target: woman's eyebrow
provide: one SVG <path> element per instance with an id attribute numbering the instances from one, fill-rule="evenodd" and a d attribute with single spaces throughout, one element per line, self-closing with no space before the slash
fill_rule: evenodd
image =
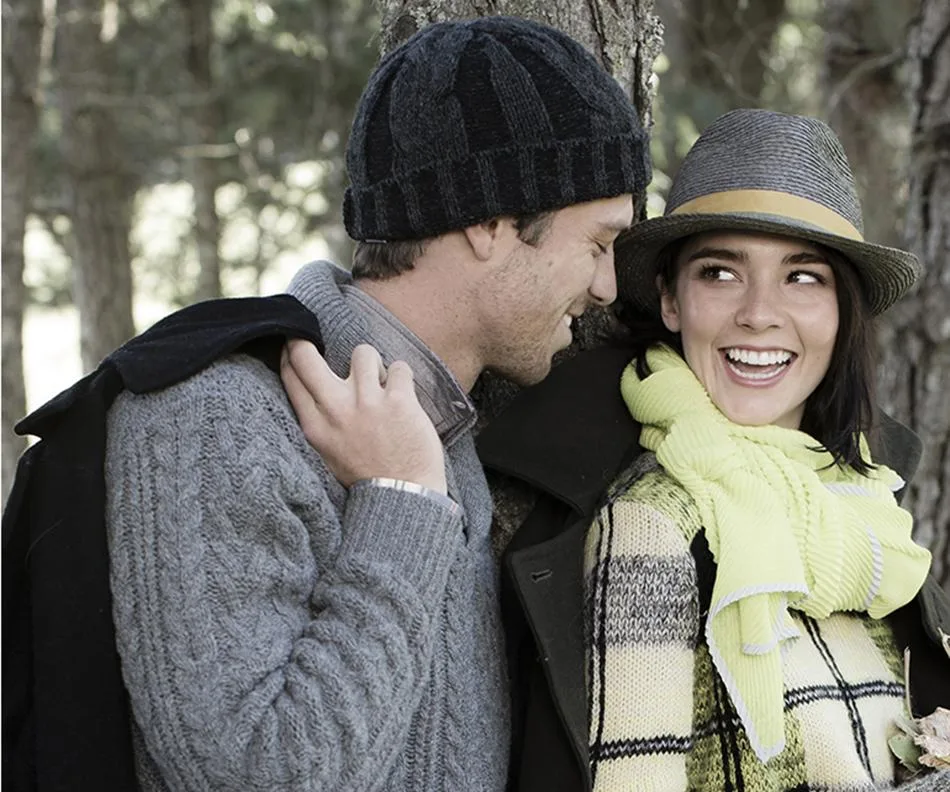
<path id="1" fill-rule="evenodd" d="M 746 254 L 742 251 L 734 249 L 707 246 L 699 249 L 690 254 L 687 259 L 687 263 L 703 258 L 710 258 L 721 259 L 731 261 L 739 261 L 747 259 Z"/>
<path id="2" fill-rule="evenodd" d="M 791 254 L 783 259 L 783 264 L 788 264 L 819 263 L 831 266 L 826 257 L 818 251 L 802 251 L 797 253 Z"/>

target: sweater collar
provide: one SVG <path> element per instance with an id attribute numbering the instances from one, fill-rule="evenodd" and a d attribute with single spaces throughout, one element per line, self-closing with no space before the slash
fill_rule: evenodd
<path id="1" fill-rule="evenodd" d="M 411 331 L 379 302 L 355 286 L 349 272 L 328 262 L 322 261 L 306 265 L 293 279 L 287 291 L 320 318 L 328 364 L 340 376 L 346 376 L 353 350 L 361 343 L 370 343 L 380 352 L 384 365 L 389 366 L 396 360 L 404 360 L 412 368 L 417 395 L 422 406 L 432 421 L 443 443 L 447 447 L 476 424 L 476 412 L 470 398 L 443 362 Z"/>

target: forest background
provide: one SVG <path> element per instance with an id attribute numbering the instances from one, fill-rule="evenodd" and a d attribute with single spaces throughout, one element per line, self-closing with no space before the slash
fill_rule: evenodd
<path id="1" fill-rule="evenodd" d="M 727 109 L 751 105 L 827 119 L 843 140 L 859 182 L 868 240 L 915 250 L 926 267 L 921 284 L 880 322 L 879 404 L 920 433 L 925 445 L 921 466 L 905 502 L 915 515 L 917 539 L 934 550 L 937 579 L 950 589 L 950 2 L 936 0 L 376 0 L 3 0 L 2 45 L 2 493 L 6 494 L 24 441 L 12 432 L 14 422 L 92 368 L 111 350 L 173 309 L 203 299 L 279 292 L 299 265 L 321 256 L 346 264 L 352 251 L 340 221 L 344 148 L 352 113 L 369 72 L 380 55 L 429 21 L 494 13 L 519 14 L 557 26 L 584 43 L 625 88 L 651 130 L 655 174 L 648 193 L 647 214 L 661 214 L 672 174 L 701 129 Z M 511 394 L 509 388 L 487 381 L 477 390 L 480 404 L 488 415 Z M 500 518 L 518 513 L 516 493 L 495 481 Z M 580 328 L 578 346 L 591 346 L 608 313 Z"/>

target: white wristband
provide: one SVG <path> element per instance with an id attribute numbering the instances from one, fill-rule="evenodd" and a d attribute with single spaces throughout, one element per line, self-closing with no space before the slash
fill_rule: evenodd
<path id="1" fill-rule="evenodd" d="M 449 508 L 453 515 L 460 514 L 462 510 L 459 504 L 447 495 L 414 482 L 391 478 L 379 477 L 365 479 L 355 482 L 350 489 L 361 485 L 381 487 L 417 494 L 437 501 Z"/>

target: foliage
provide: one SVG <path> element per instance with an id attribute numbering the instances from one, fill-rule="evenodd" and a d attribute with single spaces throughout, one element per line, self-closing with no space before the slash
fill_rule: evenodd
<path id="1" fill-rule="evenodd" d="M 188 180 L 190 158 L 213 157 L 220 181 L 216 202 L 223 226 L 220 248 L 225 284 L 245 293 L 256 286 L 273 260 L 283 251 L 304 248 L 318 232 L 345 255 L 338 210 L 343 190 L 343 150 L 353 108 L 377 55 L 373 42 L 379 24 L 371 3 L 358 0 L 219 0 L 213 4 L 212 96 L 195 93 L 185 66 L 186 23 L 180 0 L 137 0 L 113 6 L 114 17 L 103 16 L 103 36 L 114 50 L 121 78 L 113 95 L 90 98 L 119 107 L 122 149 L 114 154 L 140 186 L 133 234 L 134 266 L 138 290 L 173 305 L 190 303 L 197 275 L 192 188 Z M 33 223 L 27 239 L 29 296 L 38 303 L 59 304 L 68 299 L 70 228 L 59 140 L 59 79 L 49 61 L 44 69 L 41 132 L 36 148 L 37 184 Z M 189 140 L 188 119 L 198 103 L 213 102 L 218 122 L 212 145 L 198 146 Z"/>
<path id="2" fill-rule="evenodd" d="M 823 33 L 819 24 L 819 0 L 767 0 L 761 3 L 745 3 L 734 0 L 657 0 L 657 10 L 666 28 L 664 53 L 655 62 L 659 90 L 653 108 L 655 123 L 651 151 L 654 160 L 655 178 L 650 197 L 650 215 L 662 213 L 669 181 L 701 130 L 722 113 L 740 107 L 758 106 L 791 113 L 820 114 L 819 68 Z"/>

